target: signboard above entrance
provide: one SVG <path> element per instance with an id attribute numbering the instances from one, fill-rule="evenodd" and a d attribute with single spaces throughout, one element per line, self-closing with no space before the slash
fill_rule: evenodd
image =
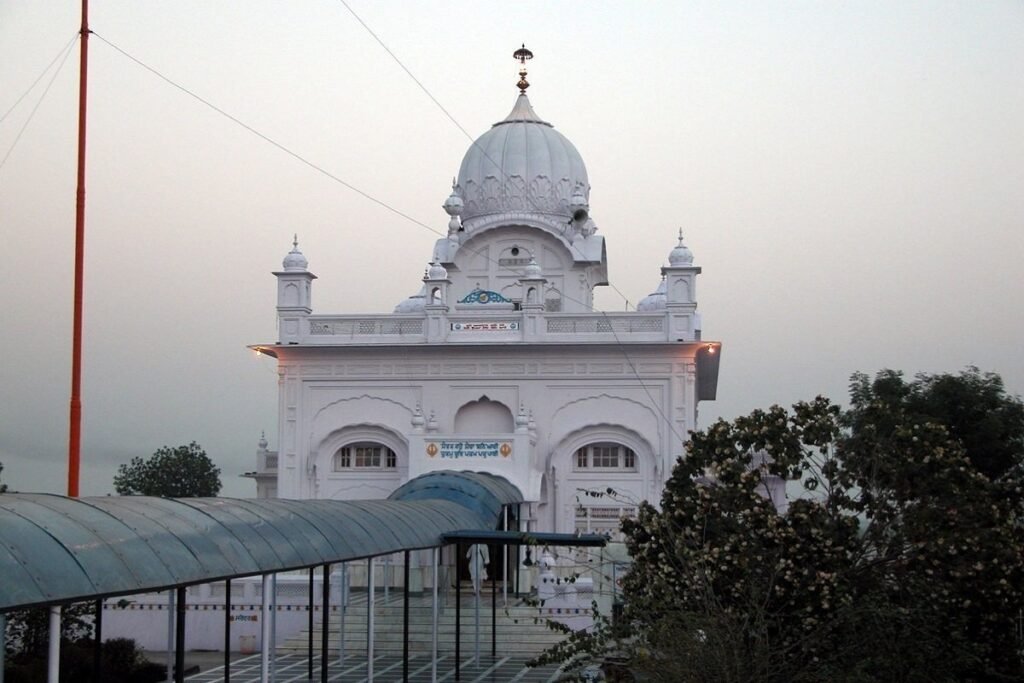
<path id="1" fill-rule="evenodd" d="M 442 440 L 440 441 L 427 441 L 425 448 L 426 455 L 430 458 L 453 459 L 462 459 L 471 458 L 476 459 L 507 458 L 514 452 L 511 442 L 497 441 L 478 441 Z"/>

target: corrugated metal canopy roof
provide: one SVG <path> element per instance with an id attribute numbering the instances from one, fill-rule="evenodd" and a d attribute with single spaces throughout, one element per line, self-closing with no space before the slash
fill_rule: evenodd
<path id="1" fill-rule="evenodd" d="M 473 473 L 452 473 L 458 476 L 443 479 L 430 474 L 432 486 L 409 482 L 412 499 L 380 501 L 281 500 L 212 498 L 174 499 L 146 497 L 108 497 L 74 498 L 45 494 L 1 494 L 0 503 L 0 611 L 28 605 L 66 602 L 150 591 L 241 576 L 271 573 L 440 545 L 444 535 L 458 530 L 494 529 L 504 503 L 517 502 L 515 488 L 497 477 Z"/>

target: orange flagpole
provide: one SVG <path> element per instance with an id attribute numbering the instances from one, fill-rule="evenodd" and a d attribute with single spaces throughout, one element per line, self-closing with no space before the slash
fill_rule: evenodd
<path id="1" fill-rule="evenodd" d="M 78 135 L 77 187 L 76 194 L 74 301 L 73 322 L 72 359 L 68 467 L 68 496 L 75 497 L 79 496 L 79 481 L 81 434 L 81 376 L 84 264 L 85 196 L 85 183 L 88 41 L 90 32 L 88 25 L 88 0 L 82 0 L 80 40 L 80 79 Z"/>

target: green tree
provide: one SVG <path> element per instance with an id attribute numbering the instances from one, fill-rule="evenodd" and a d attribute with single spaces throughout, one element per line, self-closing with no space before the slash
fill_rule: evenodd
<path id="1" fill-rule="evenodd" d="M 1024 403 L 1018 398 L 1007 394 L 1001 377 L 994 373 L 982 373 L 974 366 L 958 374 L 918 374 L 913 381 L 907 382 L 901 373 L 890 370 L 881 371 L 873 380 L 861 373 L 854 375 L 851 382 L 852 408 L 845 419 L 855 435 L 872 425 L 886 425 L 897 416 L 908 417 L 920 422 L 930 421 L 944 426 L 960 444 L 976 470 L 992 479 L 1008 476 L 1020 477 L 1020 466 L 1024 461 Z"/>
<path id="2" fill-rule="evenodd" d="M 7 628 L 5 636 L 5 647 L 9 655 L 16 660 L 28 660 L 46 658 L 49 639 L 49 609 L 44 606 L 11 611 L 7 616 Z M 61 640 L 67 642 L 75 642 L 92 636 L 92 622 L 88 618 L 93 607 L 91 603 L 78 603 L 64 606 L 61 615 Z"/>
<path id="3" fill-rule="evenodd" d="M 7 485 L 0 482 L 0 493 L 3 493 L 7 491 Z M 4 468 L 2 463 L 0 463 L 0 472 L 1 474 Z"/>
<path id="4" fill-rule="evenodd" d="M 221 488 L 220 471 L 196 442 L 172 448 L 166 446 L 159 449 L 149 458 L 145 460 L 140 457 L 133 458 L 128 465 L 120 465 L 114 479 L 115 491 L 121 495 L 140 495 L 174 497 L 197 497 L 216 496 Z"/>
<path id="5" fill-rule="evenodd" d="M 922 376 L 909 383 L 896 373 L 882 372 L 872 381 L 859 374 L 852 379 L 852 408 L 844 414 L 826 399 L 796 404 L 790 412 L 777 406 L 692 434 L 686 457 L 677 462 L 658 509 L 643 503 L 637 518 L 622 524 L 634 564 L 623 585 L 628 640 L 603 624 L 592 637 L 578 637 L 557 656 L 619 648 L 655 681 L 1024 681 L 1018 620 L 1024 609 L 1024 515 L 1019 451 L 990 458 L 979 435 L 1020 433 L 1019 399 L 1006 395 L 997 377 L 970 370 L 960 375 Z M 997 412 L 1010 424 L 979 428 L 969 417 L 950 425 L 949 395 L 957 401 L 991 401 L 986 415 Z M 783 515 L 766 496 L 765 477 L 801 478 L 810 494 L 792 502 Z"/>

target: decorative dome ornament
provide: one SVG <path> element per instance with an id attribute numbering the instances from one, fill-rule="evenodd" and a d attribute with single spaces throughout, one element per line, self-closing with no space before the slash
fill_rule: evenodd
<path id="1" fill-rule="evenodd" d="M 534 257 L 532 257 L 529 263 L 524 270 L 524 278 L 533 280 L 542 279 L 543 276 L 541 268 Z"/>
<path id="2" fill-rule="evenodd" d="M 293 248 L 286 256 L 283 261 L 283 267 L 285 271 L 302 271 L 307 269 L 308 261 L 302 253 L 298 249 L 297 233 L 293 237 Z"/>
<path id="3" fill-rule="evenodd" d="M 432 263 L 429 268 L 425 279 L 432 280 L 442 280 L 447 279 L 448 275 L 447 270 L 439 263 Z"/>
<path id="4" fill-rule="evenodd" d="M 682 229 L 680 227 L 677 246 L 671 250 L 668 258 L 670 266 L 676 267 L 683 266 L 688 266 L 692 265 L 694 257 L 690 249 L 685 246 L 683 239 Z"/>
<path id="5" fill-rule="evenodd" d="M 425 425 L 426 421 L 419 403 L 417 403 L 416 408 L 411 419 L 411 423 L 413 428 L 418 431 L 421 431 Z"/>
<path id="6" fill-rule="evenodd" d="M 519 80 L 517 85 L 521 93 L 525 93 L 526 90 L 530 85 L 526 79 L 527 73 L 525 66 L 526 61 L 533 58 L 533 52 L 525 48 L 524 42 L 513 54 L 514 59 L 520 62 L 521 66 L 519 73 Z"/>
<path id="7" fill-rule="evenodd" d="M 459 218 L 464 208 L 464 203 L 460 193 L 460 189 L 455 178 L 453 178 L 452 187 L 452 191 L 442 206 L 450 218 L 448 226 L 449 228 L 449 237 L 462 230 L 462 225 Z"/>

